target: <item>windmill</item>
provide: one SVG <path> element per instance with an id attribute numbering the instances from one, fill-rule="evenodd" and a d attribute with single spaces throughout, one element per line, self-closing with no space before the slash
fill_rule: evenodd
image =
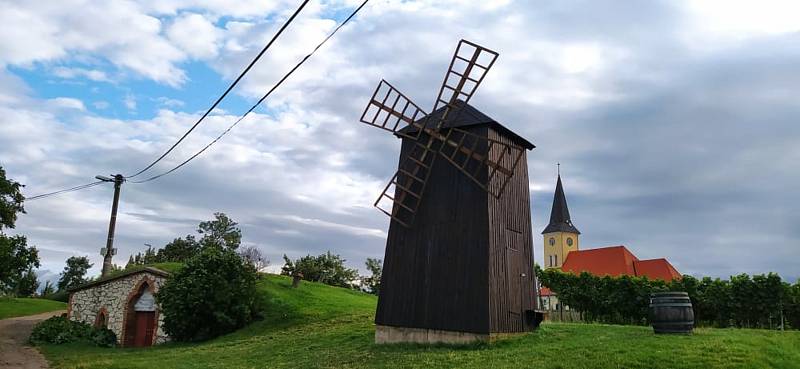
<path id="1" fill-rule="evenodd" d="M 431 112 L 427 113 L 385 80 L 380 81 L 361 117 L 361 122 L 389 132 L 402 139 L 398 169 L 375 202 L 374 206 L 391 218 L 376 318 L 376 342 L 454 343 L 488 339 L 495 334 L 527 331 L 535 328 L 542 317 L 535 312 L 536 292 L 534 286 L 532 243 L 526 152 L 535 146 L 468 104 L 497 58 L 499 53 L 462 39 L 458 44 Z"/>

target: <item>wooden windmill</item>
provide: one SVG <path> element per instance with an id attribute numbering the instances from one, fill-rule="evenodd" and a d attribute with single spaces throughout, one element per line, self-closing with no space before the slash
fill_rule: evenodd
<path id="1" fill-rule="evenodd" d="M 467 104 L 496 60 L 498 53 L 461 39 L 452 59 L 432 111 L 429 115 L 387 82 L 381 80 L 361 118 L 361 122 L 389 131 L 403 139 L 398 169 L 374 205 L 391 218 L 376 318 L 376 342 L 466 342 L 489 339 L 494 334 L 521 332 L 535 328 L 539 321 L 535 308 L 536 298 L 526 154 L 534 145 Z"/>

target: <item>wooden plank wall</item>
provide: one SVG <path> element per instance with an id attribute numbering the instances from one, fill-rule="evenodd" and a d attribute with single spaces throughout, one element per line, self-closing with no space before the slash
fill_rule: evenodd
<path id="1" fill-rule="evenodd" d="M 536 298 L 533 264 L 533 247 L 530 202 L 530 194 L 528 180 L 526 152 L 515 169 L 515 173 L 499 199 L 487 193 L 490 242 L 489 253 L 490 326 L 491 332 L 520 332 L 526 329 L 523 323 L 526 310 L 534 310 Z M 491 128 L 488 133 L 490 138 L 522 148 L 510 139 Z M 500 160 L 502 148 L 495 147 L 490 154 L 491 160 Z M 496 191 L 501 184 L 500 178 L 493 178 L 491 185 Z M 510 158 L 503 160 L 503 165 L 510 165 Z"/>
<path id="2" fill-rule="evenodd" d="M 487 264 L 489 243 L 487 210 L 488 200 L 485 192 L 448 162 L 441 157 L 436 160 L 421 204 L 417 212 L 412 228 L 406 228 L 393 221 L 389 227 L 381 287 L 375 323 L 383 325 L 480 333 L 489 333 L 489 281 Z M 488 133 L 488 127 L 474 126 L 467 130 L 485 137 Z M 412 148 L 405 138 L 400 152 L 404 155 Z"/>

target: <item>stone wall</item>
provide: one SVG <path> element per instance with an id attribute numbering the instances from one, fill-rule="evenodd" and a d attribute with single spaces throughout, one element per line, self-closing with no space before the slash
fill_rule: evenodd
<path id="1" fill-rule="evenodd" d="M 124 277 L 76 291 L 70 295 L 69 310 L 69 316 L 71 320 L 84 322 L 92 325 L 96 323 L 99 312 L 105 309 L 107 316 L 107 327 L 115 333 L 120 345 L 124 338 L 124 319 L 126 311 L 126 306 L 130 299 L 138 294 L 138 290 L 145 280 L 153 288 L 151 292 L 156 293 L 165 281 L 164 277 L 149 272 L 145 270 Z M 168 338 L 163 329 L 163 316 L 157 308 L 156 315 L 158 322 L 158 328 L 154 343 L 164 343 Z"/>

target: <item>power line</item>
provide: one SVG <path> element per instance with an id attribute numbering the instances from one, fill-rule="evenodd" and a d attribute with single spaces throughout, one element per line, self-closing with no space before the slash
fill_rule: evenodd
<path id="1" fill-rule="evenodd" d="M 169 174 L 180 168 L 201 154 L 218 141 L 229 132 L 245 118 L 248 114 L 252 112 L 286 80 L 290 76 L 318 50 L 322 46 L 347 23 L 366 5 L 369 0 L 364 0 L 361 5 L 357 8 L 321 42 L 317 46 L 286 74 L 264 95 L 248 110 L 242 115 L 230 126 L 217 137 L 196 153 L 175 167 L 165 172 L 140 181 L 130 181 L 133 183 L 143 183 L 148 182 Z"/>
<path id="2" fill-rule="evenodd" d="M 134 174 L 126 177 L 127 178 L 132 178 L 138 176 L 152 167 L 164 158 L 172 151 L 209 115 L 227 95 L 249 71 L 253 66 L 263 55 L 306 5 L 310 0 L 304 0 L 294 13 L 272 38 L 260 52 L 215 102 L 185 134 L 165 152 L 153 162 Z"/>
<path id="3" fill-rule="evenodd" d="M 48 193 L 40 194 L 35 196 L 29 197 L 24 200 L 30 201 L 44 198 L 64 193 L 76 191 L 96 186 L 105 182 L 106 181 L 98 181 L 94 182 L 69 188 L 56 191 Z"/>

